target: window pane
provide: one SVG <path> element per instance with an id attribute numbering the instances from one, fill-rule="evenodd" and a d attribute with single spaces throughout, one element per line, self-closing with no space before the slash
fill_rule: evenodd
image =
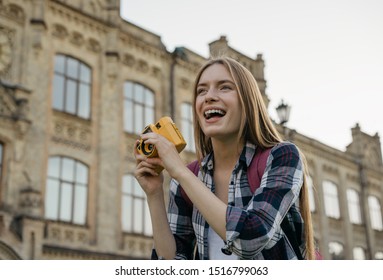
<path id="1" fill-rule="evenodd" d="M 323 184 L 324 195 L 325 209 L 326 215 L 329 217 L 335 218 L 339 218 L 340 216 L 339 202 L 338 197 L 337 186 L 332 182 L 328 181 L 324 181 Z"/>
<path id="2" fill-rule="evenodd" d="M 55 63 L 54 61 L 55 65 L 54 68 L 55 72 L 63 74 L 65 73 L 65 56 L 61 55 L 56 55 L 55 58 Z"/>
<path id="3" fill-rule="evenodd" d="M 68 181 L 73 182 L 74 180 L 74 160 L 67 158 L 63 158 L 62 161 L 62 179 Z"/>
<path id="4" fill-rule="evenodd" d="M 136 101 L 142 104 L 144 103 L 144 89 L 141 85 L 137 84 L 135 84 L 134 89 L 134 97 Z"/>
<path id="5" fill-rule="evenodd" d="M 53 108 L 60 110 L 63 110 L 64 108 L 64 77 L 56 74 L 54 75 L 53 88 L 53 95 L 52 102 Z"/>
<path id="6" fill-rule="evenodd" d="M 371 194 L 368 198 L 368 204 L 370 213 L 371 227 L 376 230 L 383 230 L 382 216 L 381 211 L 381 207 L 378 199 L 374 196 L 371 196 Z"/>
<path id="7" fill-rule="evenodd" d="M 376 252 L 375 255 L 375 259 L 383 260 L 383 252 Z"/>
<path id="8" fill-rule="evenodd" d="M 146 106 L 150 107 L 154 107 L 154 95 L 151 90 L 146 89 L 145 94 L 145 102 Z"/>
<path id="9" fill-rule="evenodd" d="M 91 83 L 91 72 L 89 68 L 85 65 L 81 63 L 80 66 L 80 79 L 81 81 L 86 83 L 89 84 Z"/>
<path id="10" fill-rule="evenodd" d="M 72 204 L 73 188 L 71 184 L 63 183 L 61 187 L 61 191 L 60 208 L 60 220 L 65 221 L 71 221 L 72 208 Z"/>
<path id="11" fill-rule="evenodd" d="M 45 195 L 45 217 L 48 219 L 58 220 L 58 212 L 59 192 L 59 180 L 47 179 L 47 183 Z"/>
<path id="12" fill-rule="evenodd" d="M 343 250 L 344 252 L 343 245 L 337 242 L 330 242 L 329 245 L 329 252 L 333 260 L 339 260 L 344 259 L 344 255 Z"/>
<path id="13" fill-rule="evenodd" d="M 73 219 L 73 223 L 80 224 L 85 224 L 86 222 L 86 216 L 87 210 L 86 212 L 87 206 L 87 190 L 86 186 L 78 184 L 77 184 L 75 188 L 74 215 Z"/>
<path id="14" fill-rule="evenodd" d="M 154 117 L 154 111 L 153 109 L 149 107 L 145 107 L 145 123 L 148 124 L 153 123 L 155 122 Z"/>
<path id="15" fill-rule="evenodd" d="M 131 196 L 127 195 L 123 195 L 122 198 L 122 227 L 123 231 L 130 232 L 132 232 L 132 205 L 133 201 Z"/>
<path id="16" fill-rule="evenodd" d="M 125 131 L 130 132 L 134 132 L 133 129 L 133 105 L 131 101 L 127 100 L 125 100 L 124 103 L 124 127 Z"/>
<path id="17" fill-rule="evenodd" d="M 144 125 L 143 118 L 143 107 L 140 105 L 136 105 L 134 109 L 135 109 L 135 114 L 134 118 L 135 124 L 135 132 L 138 134 L 140 134 L 144 128 L 144 126 L 148 125 L 150 123 L 145 123 Z"/>
<path id="18" fill-rule="evenodd" d="M 133 83 L 129 82 L 126 82 L 124 85 L 124 94 L 125 98 L 132 100 L 133 100 Z"/>
<path id="19" fill-rule="evenodd" d="M 347 192 L 348 207 L 350 219 L 351 222 L 355 224 L 361 224 L 361 212 L 360 208 L 359 197 L 358 193 L 354 190 L 352 189 L 348 189 Z"/>
<path id="20" fill-rule="evenodd" d="M 139 199 L 135 199 L 134 202 L 134 207 L 133 211 L 134 215 L 134 221 L 133 228 L 135 233 L 142 233 L 143 229 L 143 222 L 144 218 L 143 207 L 143 200 Z"/>
<path id="21" fill-rule="evenodd" d="M 84 165 L 78 162 L 76 164 L 76 181 L 77 183 L 86 184 L 88 183 L 88 168 Z"/>
<path id="22" fill-rule="evenodd" d="M 78 79 L 79 75 L 78 71 L 79 69 L 79 62 L 76 60 L 72 58 L 68 58 L 67 61 L 67 70 L 66 74 L 70 77 L 76 79 Z"/>
<path id="23" fill-rule="evenodd" d="M 75 82 L 71 80 L 67 80 L 66 85 L 65 107 L 65 111 L 71 113 L 76 113 L 76 84 Z"/>
<path id="24" fill-rule="evenodd" d="M 353 256 L 355 260 L 364 260 L 366 259 L 364 249 L 360 247 L 357 247 L 353 248 Z"/>
<path id="25" fill-rule="evenodd" d="M 89 85 L 85 84 L 80 84 L 79 89 L 79 96 L 78 115 L 81 117 L 88 119 L 90 116 L 90 89 Z"/>
<path id="26" fill-rule="evenodd" d="M 48 166 L 48 176 L 50 177 L 59 178 L 60 176 L 60 158 L 58 157 L 53 157 L 49 159 Z"/>

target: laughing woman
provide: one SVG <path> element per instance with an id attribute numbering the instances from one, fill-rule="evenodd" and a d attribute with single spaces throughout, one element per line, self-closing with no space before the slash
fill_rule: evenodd
<path id="1" fill-rule="evenodd" d="M 269 117 L 257 84 L 251 73 L 237 61 L 226 57 L 209 60 L 197 74 L 194 91 L 194 124 L 196 148 L 198 160 L 197 171 L 193 172 L 184 164 L 173 144 L 161 135 L 154 133 L 148 133 L 140 136 L 146 143 L 155 145 L 158 152 L 158 158 L 148 158 L 136 152 L 136 164 L 135 177 L 146 194 L 152 222 L 154 243 L 153 258 L 172 259 L 315 259 L 312 225 L 308 202 L 308 188 L 306 182 L 307 166 L 303 155 L 294 144 L 282 140 Z M 163 175 L 154 172 L 157 165 L 166 169 L 171 178 L 169 205 L 167 209 L 164 202 Z M 266 154 L 265 165 L 257 182 L 249 174 L 253 168 L 252 161 L 258 161 L 262 154 Z M 250 187 L 257 184 L 255 190 Z"/>

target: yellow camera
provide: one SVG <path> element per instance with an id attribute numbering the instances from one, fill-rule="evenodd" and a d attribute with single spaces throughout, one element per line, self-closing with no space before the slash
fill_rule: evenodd
<path id="1" fill-rule="evenodd" d="M 179 154 L 184 149 L 186 145 L 185 140 L 176 126 L 170 117 L 162 117 L 155 125 L 151 124 L 145 127 L 142 133 L 144 134 L 146 133 L 153 132 L 161 135 L 168 139 L 168 140 L 174 144 Z M 145 142 L 141 139 L 138 144 L 136 148 L 139 153 L 151 158 L 153 157 L 157 157 L 158 153 L 154 145 L 150 144 L 145 144 Z"/>

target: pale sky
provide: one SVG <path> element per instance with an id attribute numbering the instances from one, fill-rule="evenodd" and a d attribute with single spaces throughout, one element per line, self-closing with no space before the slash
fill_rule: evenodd
<path id="1" fill-rule="evenodd" d="M 158 35 L 170 53 L 177 47 L 185 47 L 207 58 L 209 43 L 218 39 L 221 35 L 225 35 L 230 46 L 254 59 L 258 53 L 262 53 L 265 61 L 265 78 L 267 82 L 266 92 L 270 98 L 269 113 L 274 120 L 278 121 L 275 109 L 282 99 L 292 107 L 288 127 L 328 145 L 343 151 L 351 141 L 351 129 L 358 122 L 363 131 L 371 135 L 378 133 L 383 143 L 383 1 L 375 0 L 236 0 L 121 0 L 121 14 L 124 19 Z"/>

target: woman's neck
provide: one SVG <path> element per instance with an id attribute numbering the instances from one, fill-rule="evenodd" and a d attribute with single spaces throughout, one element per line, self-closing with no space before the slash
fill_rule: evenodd
<path id="1" fill-rule="evenodd" d="M 244 144 L 243 141 L 239 142 L 235 141 L 228 142 L 224 142 L 212 139 L 212 143 L 214 154 L 214 162 L 215 168 L 230 168 L 232 169 L 238 160 L 239 157 L 243 149 Z"/>

